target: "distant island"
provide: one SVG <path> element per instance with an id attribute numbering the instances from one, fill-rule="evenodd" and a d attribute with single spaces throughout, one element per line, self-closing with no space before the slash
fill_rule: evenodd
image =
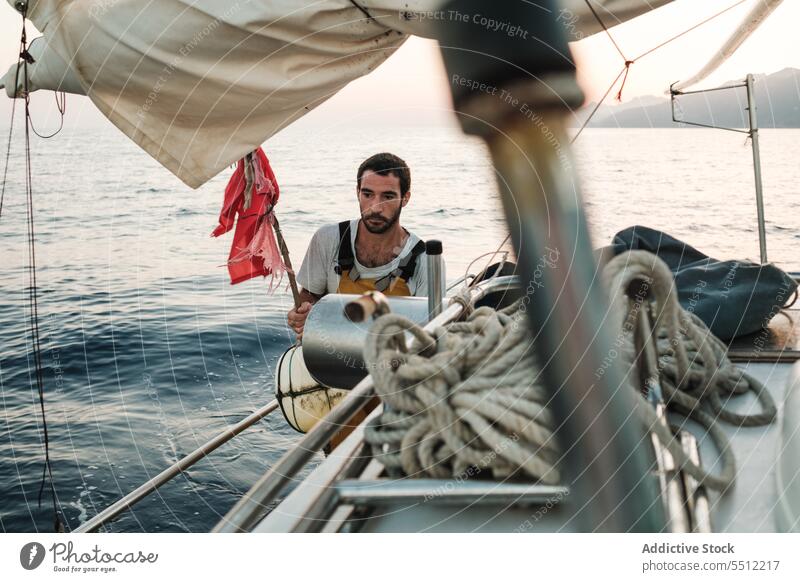
<path id="1" fill-rule="evenodd" d="M 755 88 L 759 128 L 800 128 L 800 69 L 787 68 L 769 75 L 755 75 Z M 602 105 L 588 126 L 599 128 L 661 128 L 689 126 L 673 122 L 669 97 L 647 96 L 619 105 Z M 747 117 L 745 88 L 727 91 L 719 91 L 679 97 L 680 108 L 678 117 L 690 121 L 739 128 L 747 127 Z M 575 112 L 571 125 L 580 126 L 597 103 L 591 103 Z M 732 81 L 721 85 L 727 85 L 739 81 Z"/>

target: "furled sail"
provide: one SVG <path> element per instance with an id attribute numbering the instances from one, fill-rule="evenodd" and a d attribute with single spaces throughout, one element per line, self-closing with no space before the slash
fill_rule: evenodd
<path id="1" fill-rule="evenodd" d="M 703 81 L 716 70 L 735 53 L 738 49 L 783 1 L 781 0 L 762 0 L 757 2 L 724 44 L 703 68 L 689 79 L 676 84 L 673 88 L 677 90 L 684 90 Z"/>
<path id="2" fill-rule="evenodd" d="M 33 43 L 30 52 L 37 61 L 30 69 L 30 86 L 36 89 L 56 89 L 88 95 L 101 112 L 131 139 L 192 188 L 197 187 L 343 88 L 347 83 L 374 70 L 411 35 L 432 37 L 435 20 L 453 16 L 440 8 L 444 0 L 322 0 L 311 3 L 288 0 L 235 0 L 226 3 L 209 0 L 161 0 L 152 3 L 135 0 L 28 0 L 27 15 L 44 36 Z M 591 0 L 599 16 L 609 28 L 672 0 Z M 584 0 L 565 0 L 559 19 L 576 40 L 601 29 Z M 14 95 L 15 64 L 2 80 L 9 95 Z M 525 23 L 485 23 L 511 35 L 511 27 Z M 8 0 L 14 6 L 25 4 L 24 0 Z"/>

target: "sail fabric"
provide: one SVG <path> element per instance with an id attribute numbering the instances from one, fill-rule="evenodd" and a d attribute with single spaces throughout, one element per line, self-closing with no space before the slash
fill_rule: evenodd
<path id="1" fill-rule="evenodd" d="M 28 52 L 35 61 L 27 66 L 29 78 L 28 89 L 31 92 L 41 89 L 47 89 L 74 94 L 84 95 L 85 91 L 77 75 L 74 71 L 55 50 L 51 49 L 43 36 L 32 40 L 28 46 Z M 5 87 L 8 96 L 21 95 L 24 89 L 24 81 L 22 71 L 17 72 L 17 65 L 12 65 L 0 83 L 0 88 Z M 16 81 L 16 92 L 13 90 Z"/>
<path id="2" fill-rule="evenodd" d="M 432 38 L 440 19 L 449 17 L 440 0 L 320 0 L 312 3 L 293 0 L 235 0 L 228 2 L 206 0 L 30 0 L 27 15 L 43 35 L 45 44 L 35 43 L 37 63 L 31 69 L 31 85 L 36 88 L 63 90 L 86 94 L 110 121 L 186 184 L 196 188 L 262 144 L 265 140 L 335 94 L 348 83 L 374 70 L 412 34 Z M 605 25 L 611 26 L 664 4 L 671 0 L 592 0 Z M 558 18 L 573 41 L 602 29 L 583 0 L 566 0 Z M 14 95 L 14 65 L 2 80 L 9 95 Z M 509 24 L 486 22 L 486 26 L 506 26 L 500 32 L 511 33 Z"/>
<path id="3" fill-rule="evenodd" d="M 762 0 L 756 3 L 724 44 L 700 70 L 688 79 L 677 84 L 673 88 L 677 90 L 685 90 L 703 81 L 729 59 L 764 21 L 770 16 L 783 0 Z"/>

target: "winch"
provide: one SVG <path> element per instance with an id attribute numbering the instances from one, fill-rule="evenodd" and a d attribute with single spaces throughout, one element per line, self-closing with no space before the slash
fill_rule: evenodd
<path id="1" fill-rule="evenodd" d="M 380 297 L 380 304 L 366 297 L 346 294 L 328 294 L 315 304 L 305 323 L 302 345 L 292 346 L 279 358 L 276 369 L 276 397 L 287 422 L 298 431 L 306 432 L 332 409 L 368 372 L 363 356 L 363 348 L 369 336 L 373 312 L 380 309 L 402 315 L 417 323 L 424 324 L 428 319 L 428 299 L 424 297 Z"/>

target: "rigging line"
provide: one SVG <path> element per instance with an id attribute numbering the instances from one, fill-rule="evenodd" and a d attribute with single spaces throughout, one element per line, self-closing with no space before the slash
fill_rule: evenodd
<path id="1" fill-rule="evenodd" d="M 623 89 L 627 80 L 630 67 L 634 63 L 636 59 L 628 59 L 610 32 L 589 0 L 584 0 L 591 11 L 594 17 L 601 26 L 617 51 L 624 61 L 624 68 L 617 77 L 614 82 L 604 96 L 600 103 L 606 98 L 611 89 L 624 72 L 624 77 L 616 97 L 616 101 L 621 101 Z M 587 120 L 586 123 L 590 120 L 599 108 L 599 103 L 598 105 Z M 573 140 L 583 131 L 585 123 Z"/>
<path id="2" fill-rule="evenodd" d="M 638 60 L 644 57 L 694 30 L 738 6 L 748 1 L 749 0 L 739 0 L 739 1 L 715 14 L 698 23 L 678 34 L 670 38 L 650 49 L 641 54 L 634 59 L 634 61 Z"/>
<path id="3" fill-rule="evenodd" d="M 38 290 L 36 272 L 34 211 L 32 185 L 32 168 L 30 148 L 30 133 L 33 129 L 30 114 L 30 94 L 28 66 L 32 60 L 27 50 L 26 19 L 27 9 L 22 9 L 21 52 L 15 75 L 15 92 L 18 85 L 20 65 L 23 71 L 23 78 L 25 109 L 25 183 L 27 203 L 27 223 L 29 270 L 29 303 L 31 326 L 31 338 L 36 382 L 42 419 L 42 433 L 44 444 L 45 459 L 38 497 L 38 503 L 40 508 L 45 485 L 48 475 L 53 507 L 54 532 L 63 531 L 54 483 L 49 448 L 49 436 L 46 419 L 44 399 L 44 378 L 42 366 L 38 304 Z"/>
<path id="4" fill-rule="evenodd" d="M 60 133 L 63 128 L 64 124 L 66 108 L 66 93 L 62 91 L 54 91 L 55 100 L 60 119 L 58 128 L 51 133 L 47 135 L 40 134 L 35 128 L 32 117 L 28 115 L 31 129 L 36 136 L 43 139 L 48 139 L 53 137 Z"/>
<path id="5" fill-rule="evenodd" d="M 369 13 L 369 11 L 354 0 L 350 0 L 351 4 L 357 8 L 365 15 L 368 20 L 374 23 L 376 23 L 376 21 L 374 17 Z"/>
<path id="6" fill-rule="evenodd" d="M 625 62 L 625 65 L 623 70 L 624 76 L 618 92 L 615 98 L 617 101 L 621 102 L 623 89 L 624 89 L 628 77 L 630 66 L 635 62 L 630 60 Z"/>
<path id="7" fill-rule="evenodd" d="M 584 0 L 587 6 L 588 6 L 594 17 L 601 26 L 617 51 L 625 62 L 629 60 L 624 53 L 602 20 L 589 0 Z"/>
<path id="8" fill-rule="evenodd" d="M 8 168 L 10 163 L 10 154 L 15 116 L 16 106 L 18 97 L 17 90 L 19 86 L 19 78 L 20 64 L 18 60 L 16 71 L 15 69 L 14 92 L 12 103 L 11 114 L 7 146 L 7 150 L 4 170 L 3 183 L 0 192 L 0 219 L 2 216 L 2 212 L 7 181 Z M 20 37 L 19 54 L 22 55 L 26 50 L 24 44 L 24 37 Z M 24 33 L 24 21 L 23 23 L 23 35 Z"/>
<path id="9" fill-rule="evenodd" d="M 4 198 L 7 181 L 8 169 L 10 162 L 10 154 L 15 116 L 17 96 L 15 94 L 12 100 L 11 116 L 10 121 L 9 131 L 5 161 L 2 186 L 0 186 L 0 219 L 2 218 L 2 214 L 4 203 Z"/>
<path id="10" fill-rule="evenodd" d="M 48 135 L 40 134 L 36 129 L 29 111 L 29 106 L 25 110 L 26 120 L 34 134 L 43 139 L 48 139 L 57 135 L 63 129 L 66 109 L 66 93 L 63 91 L 53 91 L 55 98 L 56 107 L 59 112 L 59 125 L 57 129 Z M 27 49 L 27 40 L 26 31 L 23 23 L 21 46 L 19 57 L 24 63 L 25 79 L 24 96 L 27 105 L 29 101 L 29 93 L 27 65 L 35 63 L 35 60 Z M 16 95 L 19 78 L 19 61 L 15 75 L 15 85 L 14 90 Z M 27 18 L 23 14 L 23 19 Z"/>
<path id="11" fill-rule="evenodd" d="M 608 88 L 598 103 L 597 103 L 592 111 L 581 126 L 577 133 L 573 137 L 570 141 L 570 144 L 574 144 L 583 131 L 588 125 L 620 78 L 624 73 L 627 74 L 628 67 L 627 66 L 620 70 L 620 71 Z"/>
<path id="12" fill-rule="evenodd" d="M 742 4 L 749 0 L 739 0 L 733 4 L 685 30 L 649 49 L 632 59 L 628 59 L 599 15 L 592 5 L 590 0 L 584 0 L 594 17 L 603 29 L 617 51 L 625 62 L 624 78 L 616 97 L 617 101 L 621 101 L 623 90 L 628 77 L 630 66 L 642 58 L 656 51 L 677 39 L 700 27 Z"/>
<path id="13" fill-rule="evenodd" d="M 506 260 L 508 251 L 502 251 L 502 247 L 510 240 L 511 236 L 509 232 L 494 252 L 485 253 L 477 257 L 468 265 L 464 275 L 464 282 L 466 285 L 466 281 L 470 274 L 469 272 L 473 265 L 480 259 L 487 256 L 489 257 L 487 260 L 485 265 L 478 275 L 485 274 L 490 265 L 492 259 L 499 254 L 504 254 L 503 263 Z M 471 286 L 475 281 L 473 278 L 473 282 L 467 286 Z"/>

